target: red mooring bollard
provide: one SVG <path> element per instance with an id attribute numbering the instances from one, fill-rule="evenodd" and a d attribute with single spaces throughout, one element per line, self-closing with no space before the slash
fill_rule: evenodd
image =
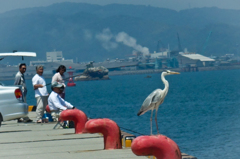
<path id="1" fill-rule="evenodd" d="M 87 132 L 84 128 L 85 128 L 85 124 L 87 121 L 88 120 L 86 114 L 80 110 L 76 109 L 69 109 L 62 111 L 60 115 L 60 120 L 65 120 L 63 121 L 69 120 L 74 122 L 75 132 L 75 134 L 79 134 Z"/>
<path id="2" fill-rule="evenodd" d="M 85 125 L 85 129 L 90 133 L 102 133 L 104 137 L 104 149 L 108 150 L 111 149 L 121 149 L 122 147 L 121 133 L 120 129 L 117 124 L 113 121 L 109 119 L 103 118 L 105 119 L 92 119 L 88 121 Z"/>
<path id="3" fill-rule="evenodd" d="M 167 137 L 163 135 L 157 135 L 155 136 L 142 136 L 138 137 L 135 139 L 133 141 L 131 148 L 134 154 L 138 156 L 154 156 L 158 159 L 182 159 L 181 153 L 179 148 L 177 144 L 174 141 Z"/>

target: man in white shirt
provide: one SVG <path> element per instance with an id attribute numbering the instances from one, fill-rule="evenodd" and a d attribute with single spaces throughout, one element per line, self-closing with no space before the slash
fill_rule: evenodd
<path id="1" fill-rule="evenodd" d="M 62 111 L 68 109 L 74 109 L 75 107 L 68 102 L 66 101 L 62 98 L 61 98 L 60 94 L 62 93 L 64 89 L 64 85 L 61 83 L 59 83 L 55 81 L 52 83 L 52 87 L 51 87 L 53 91 L 51 93 L 48 99 L 48 103 L 51 113 L 53 120 L 57 120 L 61 112 Z"/>
<path id="2" fill-rule="evenodd" d="M 37 105 L 36 114 L 37 115 L 36 120 L 37 123 L 42 123 L 42 117 L 44 113 L 45 108 L 46 108 L 48 100 L 48 95 L 49 95 L 47 91 L 46 83 L 44 77 L 42 76 L 43 72 L 43 66 L 39 65 L 41 66 L 37 66 L 36 69 L 37 74 L 32 78 L 32 82 L 35 92 L 35 97 L 37 101 Z"/>

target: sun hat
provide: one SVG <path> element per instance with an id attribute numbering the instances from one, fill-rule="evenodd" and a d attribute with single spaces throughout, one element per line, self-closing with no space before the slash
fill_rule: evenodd
<path id="1" fill-rule="evenodd" d="M 51 86 L 52 88 L 56 87 L 60 88 L 64 86 L 64 85 L 55 81 L 53 82 L 52 82 Z"/>

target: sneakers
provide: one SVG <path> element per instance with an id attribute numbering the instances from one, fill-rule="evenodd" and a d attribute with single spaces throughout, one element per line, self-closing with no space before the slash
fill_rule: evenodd
<path id="1" fill-rule="evenodd" d="M 28 120 L 24 120 L 24 123 L 29 123 L 33 121 L 34 120 L 29 119 Z"/>
<path id="2" fill-rule="evenodd" d="M 36 123 L 42 123 L 42 122 L 41 118 L 40 120 L 37 120 Z"/>
<path id="3" fill-rule="evenodd" d="M 22 118 L 20 118 L 20 120 L 19 118 L 17 122 L 20 123 L 24 123 L 22 122 L 26 123 L 29 123 L 33 121 L 34 120 L 29 119 L 25 120 Z"/>
<path id="4" fill-rule="evenodd" d="M 24 122 L 24 121 L 21 117 L 20 120 L 19 118 L 17 122 L 20 123 Z"/>
<path id="5" fill-rule="evenodd" d="M 65 120 L 62 127 L 65 128 L 63 129 L 69 128 L 67 122 Z"/>

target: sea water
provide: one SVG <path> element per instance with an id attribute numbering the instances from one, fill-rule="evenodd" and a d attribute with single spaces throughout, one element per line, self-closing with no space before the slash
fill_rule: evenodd
<path id="1" fill-rule="evenodd" d="M 240 155 L 240 70 L 225 70 L 223 71 L 188 72 L 177 75 L 165 76 L 169 83 L 169 91 L 162 105 L 160 105 L 157 116 L 160 133 L 166 135 L 177 143 L 182 152 L 195 156 L 199 159 L 205 159 L 209 158 L 220 159 L 238 159 Z M 146 97 L 154 90 L 158 88 L 163 89 L 164 85 L 161 79 L 161 74 L 142 74 L 139 75 L 110 76 L 111 80 L 97 81 L 76 81 L 76 87 L 66 87 L 66 100 L 79 109 L 86 113 L 89 118 L 108 118 L 114 120 L 124 131 L 124 128 L 135 132 L 125 131 L 136 135 L 143 134 L 150 135 L 150 111 L 141 116 L 136 115 Z M 36 101 L 34 97 L 34 91 L 30 80 L 26 80 L 28 89 L 27 102 L 30 105 L 36 105 Z M 153 122 L 153 134 L 157 134 L 154 118 L 155 114 L 154 111 Z M 6 84 L 13 84 L 13 81 L 2 81 Z M 51 79 L 46 79 L 47 83 L 51 82 Z M 49 94 L 51 91 L 50 86 L 48 86 Z M 152 78 L 144 78 L 148 75 Z"/>

